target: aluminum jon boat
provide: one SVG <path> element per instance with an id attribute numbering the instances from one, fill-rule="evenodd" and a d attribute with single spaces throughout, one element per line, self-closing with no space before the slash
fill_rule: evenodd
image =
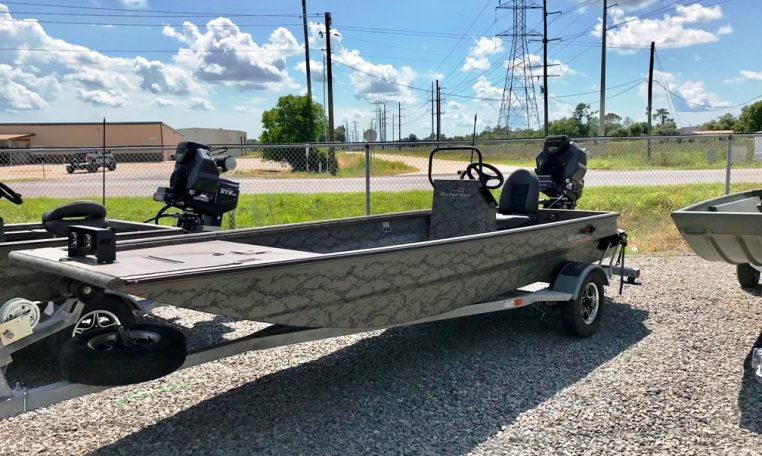
<path id="1" fill-rule="evenodd" d="M 422 323 L 521 307 L 536 302 L 558 302 L 562 326 L 571 336 L 588 337 L 595 333 L 604 311 L 604 287 L 613 273 L 633 281 L 640 271 L 624 267 L 625 233 L 617 229 L 617 213 L 574 210 L 582 191 L 587 153 L 565 137 L 548 137 L 534 170 L 515 170 L 506 180 L 497 168 L 483 162 L 479 149 L 467 148 L 479 157 L 462 172 L 461 179 L 433 180 L 431 170 L 436 148 L 429 157 L 429 177 L 434 189 L 431 210 L 389 214 L 257 228 L 122 241 L 101 245 L 98 228 L 71 227 L 68 247 L 12 251 L 9 256 L 14 264 L 57 278 L 59 294 L 49 296 L 47 302 L 57 308 L 35 327 L 22 315 L 0 323 L 0 418 L 108 387 L 151 380 L 179 369 L 248 351 L 349 334 L 370 329 Z M 112 293 L 222 315 L 273 324 L 234 341 L 224 341 L 187 352 L 183 333 L 164 325 L 142 324 L 88 331 L 67 339 L 60 349 L 59 364 L 67 381 L 30 390 L 12 389 L 2 374 L 11 354 L 60 331 L 78 318 L 85 306 L 99 309 Z M 195 188 L 204 177 L 195 164 L 188 169 L 186 184 Z M 161 200 L 173 202 L 172 194 L 186 194 L 174 187 L 157 193 Z M 520 291 L 521 286 L 548 281 L 547 288 Z M 502 187 L 498 203 L 490 190 Z M 550 198 L 540 202 L 540 192 Z"/>
<path id="2" fill-rule="evenodd" d="M 471 179 L 433 181 L 431 177 L 431 153 L 429 176 L 434 189 L 433 210 L 164 238 L 122 242 L 116 247 L 116 262 L 100 265 L 93 256 L 72 257 L 66 249 L 51 248 L 11 252 L 11 257 L 17 264 L 97 289 L 112 290 L 194 310 L 281 325 L 330 328 L 375 328 L 415 321 L 488 299 L 537 281 L 550 282 L 563 266 L 570 262 L 587 264 L 599 261 L 609 245 L 605 243 L 618 236 L 617 213 L 555 209 L 574 205 L 581 192 L 587 154 L 567 139 L 548 142 L 538 161 L 538 170 L 550 169 L 539 178 L 529 170 L 514 171 L 503 187 L 499 206 L 487 187 L 500 187 L 504 177 L 491 165 L 483 164 L 478 149 L 479 163 L 472 163 L 461 177 L 469 175 Z M 538 209 L 540 191 L 553 197 Z"/>
<path id="3" fill-rule="evenodd" d="M 721 261 L 737 265 L 737 274 L 739 282 L 743 287 L 752 287 L 758 284 L 762 267 L 762 189 L 723 196 L 704 201 L 673 212 L 672 217 L 680 233 L 697 255 L 709 261 Z"/>

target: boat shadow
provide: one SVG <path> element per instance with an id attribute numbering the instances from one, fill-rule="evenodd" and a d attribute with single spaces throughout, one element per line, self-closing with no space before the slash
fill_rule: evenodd
<path id="1" fill-rule="evenodd" d="M 744 372 L 741 381 L 741 388 L 739 392 L 738 402 L 740 413 L 740 427 L 762 435 L 762 384 L 755 379 L 753 371 L 750 366 L 751 362 L 752 348 L 745 360 L 744 365 Z M 753 347 L 758 347 L 762 347 L 762 332 L 761 332 Z"/>
<path id="2" fill-rule="evenodd" d="M 599 333 L 588 339 L 574 339 L 563 334 L 557 312 L 536 307 L 387 330 L 312 361 L 275 372 L 197 404 L 96 451 L 99 455 L 143 452 L 219 454 L 464 454 L 512 423 L 520 414 L 533 408 L 577 382 L 649 334 L 644 324 L 648 312 L 609 300 Z"/>

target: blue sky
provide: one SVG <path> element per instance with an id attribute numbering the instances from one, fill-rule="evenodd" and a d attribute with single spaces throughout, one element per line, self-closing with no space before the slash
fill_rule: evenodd
<path id="1" fill-rule="evenodd" d="M 306 93 L 301 1 L 244 1 L 74 0 L 0 1 L 0 122 L 124 121 L 163 121 L 176 128 L 197 127 L 241 129 L 256 137 L 261 131 L 261 112 L 274 106 L 280 95 Z M 357 130 L 367 129 L 374 116 L 373 102 L 386 102 L 389 123 L 402 103 L 402 135 L 427 136 L 431 129 L 429 91 L 433 80 L 439 78 L 443 89 L 443 132 L 449 136 L 471 132 L 474 113 L 479 115 L 479 129 L 497 124 L 512 39 L 495 35 L 512 27 L 511 10 L 495 10 L 499 0 L 375 1 L 307 0 L 314 99 L 323 103 L 324 11 L 333 13 L 332 39 L 336 125 L 357 122 Z M 607 87 L 606 111 L 644 121 L 649 42 L 656 41 L 654 108 L 666 107 L 681 127 L 698 124 L 728 112 L 739 114 L 741 107 L 762 96 L 762 58 L 758 36 L 762 2 L 750 0 L 616 0 L 608 10 Z M 558 38 L 549 48 L 551 67 L 549 119 L 569 116 L 577 103 L 588 103 L 598 111 L 600 76 L 602 0 L 548 0 L 549 10 L 563 12 L 550 17 L 549 38 Z M 530 42 L 527 58 L 531 67 L 541 62 L 541 43 Z M 529 10 L 526 27 L 541 32 L 541 10 Z M 536 80 L 536 94 L 542 119 L 540 80 Z"/>

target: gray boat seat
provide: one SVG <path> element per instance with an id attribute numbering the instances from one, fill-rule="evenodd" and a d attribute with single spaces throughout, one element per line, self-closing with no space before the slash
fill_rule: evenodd
<path id="1" fill-rule="evenodd" d="M 710 212 L 744 212 L 753 213 L 762 212 L 762 198 L 754 196 L 754 197 L 745 198 L 740 200 L 712 206 L 708 208 Z"/>
<path id="2" fill-rule="evenodd" d="M 539 200 L 539 179 L 533 171 L 526 169 L 518 169 L 509 176 L 502 189 L 496 217 L 497 217 L 497 229 L 509 229 L 527 225 L 536 222 Z"/>
<path id="3" fill-rule="evenodd" d="M 42 217 L 42 225 L 45 230 L 58 236 L 68 236 L 68 230 L 71 225 L 82 225 L 101 228 L 109 227 L 106 218 L 106 208 L 100 204 L 90 201 L 74 201 L 60 206 L 50 211 L 44 213 Z"/>

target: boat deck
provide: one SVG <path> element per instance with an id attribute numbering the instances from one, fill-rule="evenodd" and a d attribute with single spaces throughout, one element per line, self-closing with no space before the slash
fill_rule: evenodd
<path id="1" fill-rule="evenodd" d="M 216 240 L 201 243 L 181 244 L 150 248 L 129 250 L 119 253 L 116 263 L 98 265 L 94 257 L 76 257 L 77 266 L 104 275 L 126 279 L 135 276 L 142 276 L 159 273 L 163 274 L 205 270 L 211 268 L 249 264 L 265 264 L 312 257 L 321 255 L 316 253 L 228 241 Z M 35 250 L 35 255 L 43 260 L 64 262 L 68 259 L 66 250 L 53 248 Z"/>

